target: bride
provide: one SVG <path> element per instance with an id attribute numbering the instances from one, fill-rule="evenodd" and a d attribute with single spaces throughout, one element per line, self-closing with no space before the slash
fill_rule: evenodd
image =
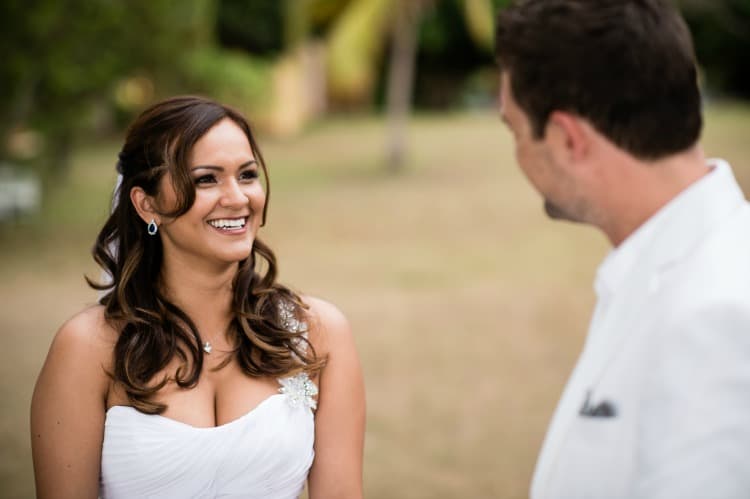
<path id="1" fill-rule="evenodd" d="M 111 282 L 90 285 L 105 292 L 99 303 L 73 316 L 56 334 L 34 392 L 31 410 L 32 446 L 37 494 L 41 498 L 229 497 L 281 499 L 298 497 L 307 482 L 310 499 L 361 498 L 364 419 L 364 392 L 361 371 L 349 324 L 336 307 L 322 300 L 298 294 L 276 282 L 277 267 L 274 253 L 256 236 L 265 219 L 269 186 L 260 182 L 267 168 L 246 120 L 234 110 L 200 97 L 175 97 L 151 106 L 130 127 L 117 164 L 122 178 L 115 207 L 96 240 L 93 257 L 111 277 Z"/>

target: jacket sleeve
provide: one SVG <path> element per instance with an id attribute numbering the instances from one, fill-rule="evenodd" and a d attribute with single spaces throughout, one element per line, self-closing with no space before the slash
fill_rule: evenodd
<path id="1" fill-rule="evenodd" d="M 661 330 L 656 332 L 654 358 L 647 371 L 638 423 L 635 479 L 629 497 L 647 499 L 745 499 L 750 497 L 750 296 L 746 296 L 747 303 L 713 303 L 693 309 L 690 313 L 679 313 Z"/>

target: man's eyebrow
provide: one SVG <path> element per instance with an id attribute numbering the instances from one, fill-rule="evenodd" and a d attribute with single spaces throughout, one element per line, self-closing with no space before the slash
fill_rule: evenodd
<path id="1" fill-rule="evenodd" d="M 192 167 L 189 171 L 196 171 L 194 170 L 204 169 L 216 171 L 222 171 L 225 169 L 221 166 L 215 165 L 197 165 L 199 166 Z M 241 169 L 254 164 L 257 164 L 257 162 L 254 158 L 240 165 L 238 169 Z"/>

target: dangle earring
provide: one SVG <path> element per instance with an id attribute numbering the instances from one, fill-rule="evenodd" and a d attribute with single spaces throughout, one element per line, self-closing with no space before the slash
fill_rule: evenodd
<path id="1" fill-rule="evenodd" d="M 154 236 L 158 231 L 158 227 L 153 218 L 150 221 L 147 226 L 147 231 L 149 235 Z"/>

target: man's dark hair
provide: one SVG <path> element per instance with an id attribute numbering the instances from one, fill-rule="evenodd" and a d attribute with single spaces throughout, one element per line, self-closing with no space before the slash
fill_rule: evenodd
<path id="1" fill-rule="evenodd" d="M 499 13 L 496 34 L 496 54 L 502 71 L 507 71 L 515 100 L 529 117 L 535 138 L 543 137 L 550 112 L 557 110 L 572 112 L 586 119 L 620 148 L 641 159 L 658 159 L 687 149 L 698 140 L 702 126 L 701 105 L 692 40 L 686 24 L 673 6 L 663 0 L 519 0 Z"/>

